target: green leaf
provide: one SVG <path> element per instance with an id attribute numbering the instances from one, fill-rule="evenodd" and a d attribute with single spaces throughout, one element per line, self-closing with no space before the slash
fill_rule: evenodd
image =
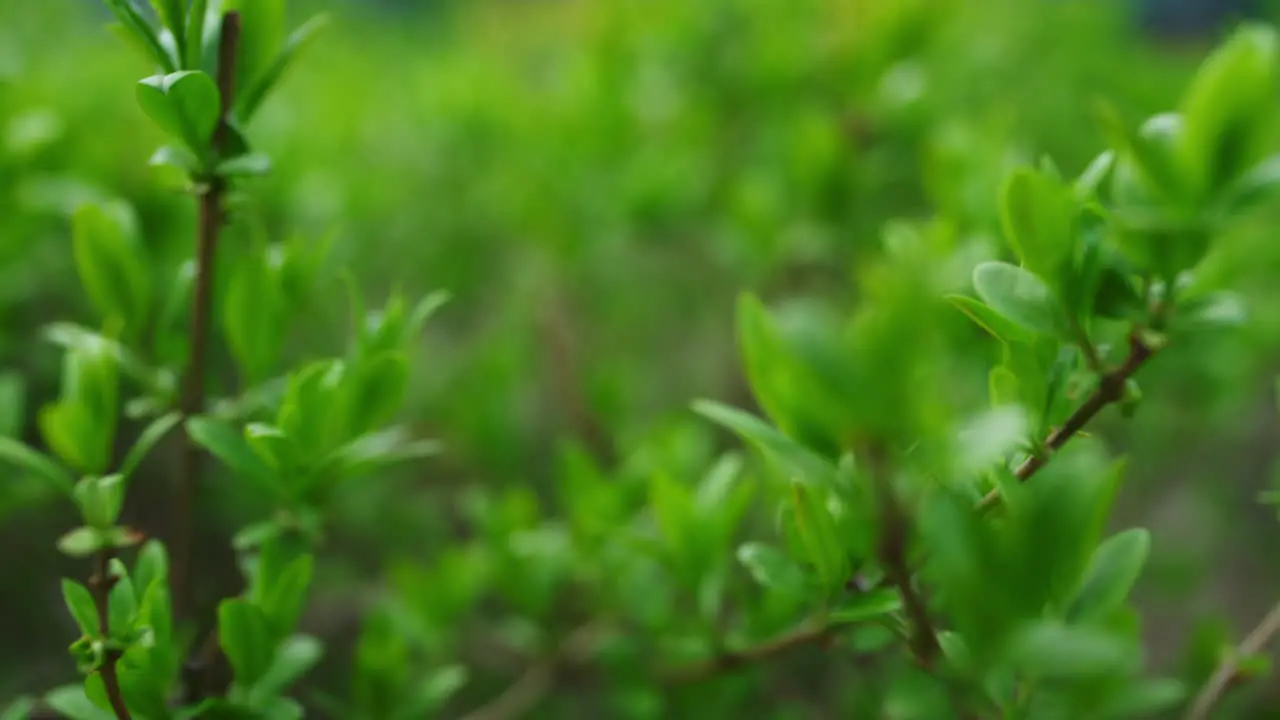
<path id="1" fill-rule="evenodd" d="M 444 706 L 468 681 L 469 675 L 465 667 L 457 664 L 436 669 L 424 680 L 417 685 L 403 707 L 398 709 L 392 716 L 395 720 L 411 720 L 431 716 Z"/>
<path id="2" fill-rule="evenodd" d="M 347 429 L 352 434 L 363 434 L 391 420 L 404 401 L 409 375 L 408 358 L 401 352 L 387 352 L 363 360 L 356 365 L 348 379 L 345 391 L 347 395 Z"/>
<path id="3" fill-rule="evenodd" d="M 1036 275 L 1025 269 L 1004 262 L 990 261 L 976 266 L 973 275 L 973 283 L 978 296 L 995 312 L 1027 330 L 1047 336 L 1062 336 L 1064 327 L 1062 311 L 1048 286 Z"/>
<path id="4" fill-rule="evenodd" d="M 205 416 L 197 416 L 187 420 L 186 425 L 187 431 L 192 439 L 215 456 L 237 475 L 257 481 L 262 485 L 273 490 L 277 490 L 275 474 L 252 449 L 242 435 L 226 422 Z"/>
<path id="5" fill-rule="evenodd" d="M 1205 60 L 1197 72 L 1182 100 L 1181 109 L 1186 125 L 1182 148 L 1189 165 L 1194 169 L 1201 192 L 1211 194 L 1220 191 L 1262 160 L 1273 142 L 1277 112 L 1275 97 L 1277 86 L 1277 56 L 1280 52 L 1280 42 L 1274 29 L 1261 23 L 1248 23 L 1243 25 Z"/>
<path id="6" fill-rule="evenodd" d="M 303 611 L 307 597 L 307 591 L 313 574 L 314 560 L 311 555 L 302 555 L 289 564 L 278 577 L 264 578 L 263 581 L 268 584 L 269 589 L 261 604 L 262 611 L 273 631 L 275 638 L 283 639 L 293 630 Z"/>
<path id="7" fill-rule="evenodd" d="M 185 57 L 186 8 L 187 0 L 151 0 L 151 4 L 163 26 L 171 32 L 175 40 L 179 58 Z"/>
<path id="8" fill-rule="evenodd" d="M 1175 709 L 1187 699 L 1187 689 L 1183 682 L 1169 678 L 1143 678 L 1135 681 L 1127 686 L 1106 703 L 1106 712 L 1108 717 L 1123 718 L 1131 718 L 1152 716 Z"/>
<path id="9" fill-rule="evenodd" d="M 97 606 L 89 589 L 80 583 L 69 579 L 63 579 L 61 584 L 64 601 L 66 606 L 84 635 L 90 637 L 99 637 L 101 630 Z"/>
<path id="10" fill-rule="evenodd" d="M 797 594 L 805 589 L 805 579 L 803 571 L 782 551 L 772 546 L 756 542 L 750 542 L 739 546 L 737 553 L 738 559 L 746 567 L 753 577 L 761 586 L 784 593 Z"/>
<path id="11" fill-rule="evenodd" d="M 324 648 L 318 639 L 305 635 L 293 635 L 283 640 L 277 647 L 269 668 L 254 688 L 254 697 L 260 702 L 271 696 L 283 694 L 287 689 L 316 665 L 322 657 Z"/>
<path id="12" fill-rule="evenodd" d="M 178 69 L 176 60 L 161 42 L 155 28 L 137 10 L 129 0 L 106 0 L 107 6 L 116 17 L 129 38 L 136 42 L 164 72 L 173 72 Z"/>
<path id="13" fill-rule="evenodd" d="M 994 466 L 1008 461 L 1008 456 L 1028 442 L 1030 425 L 1024 409 L 1015 404 L 995 408 L 979 416 L 960 429 L 957 441 L 956 471 L 968 475 L 990 470 Z"/>
<path id="14" fill-rule="evenodd" d="M 76 483 L 75 478 L 54 460 L 46 455 L 13 438 L 0 436 L 0 460 L 22 469 L 47 482 L 56 489 L 70 495 Z"/>
<path id="15" fill-rule="evenodd" d="M 167 584 L 168 572 L 168 560 L 167 553 L 162 543 L 156 540 L 149 540 L 139 550 L 132 575 L 137 588 L 145 595 L 154 583 L 158 582 Z"/>
<path id="16" fill-rule="evenodd" d="M 1006 236 L 1019 258 L 1026 267 L 1041 274 L 1052 274 L 1072 251 L 1076 240 L 1075 215 L 1077 211 L 1072 193 L 1058 178 L 1031 168 L 1021 168 L 1011 173 L 1003 184 L 1001 195 L 1001 216 Z"/>
<path id="17" fill-rule="evenodd" d="M 241 598 L 223 600 L 218 606 L 218 628 L 220 645 L 234 672 L 236 683 L 244 687 L 251 687 L 263 677 L 273 660 L 274 650 L 266 617 L 258 607 Z"/>
<path id="18" fill-rule="evenodd" d="M 732 431 L 755 446 L 767 456 L 778 462 L 791 478 L 825 487 L 833 487 L 835 483 L 835 467 L 821 456 L 809 450 L 776 430 L 760 419 L 745 412 L 710 400 L 694 401 L 693 409 L 702 416 Z"/>
<path id="19" fill-rule="evenodd" d="M 63 535 L 56 543 L 59 551 L 69 556 L 80 558 L 90 556 L 107 546 L 107 540 L 102 531 L 91 527 L 78 527 Z"/>
<path id="20" fill-rule="evenodd" d="M 363 435 L 341 447 L 328 458 L 322 467 L 322 472 L 331 470 L 343 479 L 358 477 L 391 465 L 432 456 L 438 454 L 443 446 L 439 442 L 430 440 L 413 440 L 407 429 L 397 426 Z"/>
<path id="21" fill-rule="evenodd" d="M 271 376 L 284 343 L 284 314 L 286 310 L 280 280 L 280 263 L 272 261 L 273 250 L 267 247 L 256 247 L 244 261 L 236 265 L 227 285 L 226 295 L 222 303 L 222 319 L 224 334 L 242 373 L 249 384 L 258 384 Z"/>
<path id="22" fill-rule="evenodd" d="M 997 339 L 1003 342 L 1028 342 L 1035 336 L 1020 325 L 999 314 L 983 303 L 975 299 L 960 295 L 949 295 L 945 298 L 954 305 L 984 330 Z"/>
<path id="23" fill-rule="evenodd" d="M 197 157 L 207 157 L 211 138 L 220 116 L 220 102 L 218 89 L 212 78 L 202 71 L 185 70 L 143 79 L 137 84 L 137 99 L 143 111 L 161 129 L 173 137 L 182 141 Z"/>
<path id="24" fill-rule="evenodd" d="M 57 688 L 45 695 L 44 700 L 46 705 L 70 720 L 116 720 L 114 713 L 96 707 L 88 698 L 82 682 Z"/>
<path id="25" fill-rule="evenodd" d="M 250 121 L 271 89 L 277 84 L 295 58 L 328 22 L 328 15 L 315 15 L 288 36 L 282 48 L 268 67 L 259 73 L 254 70 L 249 84 L 245 85 L 245 92 L 240 93 L 236 102 L 236 114 L 244 123 Z"/>
<path id="26" fill-rule="evenodd" d="M 803 544 L 809 559 L 816 568 L 823 587 L 829 591 L 842 587 L 849 577 L 851 564 L 840 541 L 834 521 L 829 511 L 814 495 L 824 490 L 812 488 L 798 482 L 791 482 L 791 496 L 797 533 Z"/>
<path id="27" fill-rule="evenodd" d="M 1239 294 L 1229 291 L 1220 291 L 1188 298 L 1178 304 L 1171 323 L 1173 330 L 1184 332 L 1201 332 L 1213 330 L 1238 328 L 1244 326 L 1248 320 L 1248 311 L 1243 299 Z"/>
<path id="28" fill-rule="evenodd" d="M 143 430 L 121 464 L 120 474 L 127 478 L 134 472 L 148 454 L 181 420 L 181 415 L 176 412 L 170 412 L 155 419 Z"/>
<path id="29" fill-rule="evenodd" d="M 73 497 L 87 525 L 103 532 L 114 525 L 123 506 L 126 487 L 122 476 L 114 474 L 102 477 L 86 476 L 78 482 L 73 492 Z"/>
<path id="30" fill-rule="evenodd" d="M 26 696 L 21 696 L 10 702 L 10 703 L 3 712 L 0 712 L 0 720 L 27 720 L 30 714 L 36 707 L 37 703 L 33 698 Z"/>
<path id="31" fill-rule="evenodd" d="M 223 177 L 253 177 L 266 175 L 270 172 L 272 165 L 270 157 L 262 153 L 249 153 L 229 158 L 221 162 L 217 167 L 216 174 Z"/>
<path id="32" fill-rule="evenodd" d="M 1116 534 L 1104 541 L 1094 552 L 1081 587 L 1068 607 L 1067 618 L 1072 621 L 1086 621 L 1106 616 L 1113 610 L 1124 603 L 1140 574 L 1149 554 L 1150 538 L 1148 531 L 1138 528 Z"/>
<path id="33" fill-rule="evenodd" d="M 1138 665 L 1140 658 L 1136 648 L 1122 639 L 1100 629 L 1086 626 L 1069 626 L 1056 621 L 1047 620 L 1032 623 L 1013 637 L 1008 650 L 1008 658 L 1018 669 L 1033 676 L 1054 680 L 1095 678 L 1128 673 Z"/>
<path id="34" fill-rule="evenodd" d="M 861 593 L 843 600 L 831 610 L 828 616 L 830 621 L 841 623 L 858 623 L 900 611 L 902 607 L 901 596 L 897 590 L 890 588 L 882 588 L 865 593 Z"/>
<path id="35" fill-rule="evenodd" d="M 110 631 L 113 638 L 125 638 L 136 623 L 138 611 L 138 599 L 131 579 L 123 563 L 114 558 L 110 564 L 109 575 L 115 579 L 109 594 L 109 613 Z"/>
<path id="36" fill-rule="evenodd" d="M 145 262 L 145 250 L 138 240 L 135 222 L 128 206 L 119 203 L 105 204 L 86 203 L 79 208 L 72 216 L 73 254 L 80 279 L 95 308 L 103 319 L 109 322 L 120 322 L 133 336 L 146 324 L 151 298 L 150 277 Z"/>

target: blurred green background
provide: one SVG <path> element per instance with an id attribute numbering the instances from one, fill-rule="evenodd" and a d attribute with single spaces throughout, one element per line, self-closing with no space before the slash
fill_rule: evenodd
<path id="1" fill-rule="evenodd" d="M 275 157 L 274 173 L 246 188 L 245 224 L 270 239 L 335 240 L 331 274 L 289 344 L 295 358 L 340 351 L 349 322 L 340 270 L 350 270 L 372 305 L 397 286 L 418 294 L 445 288 L 453 300 L 428 324 L 405 420 L 447 446 L 445 455 L 375 483 L 348 487 L 336 510 L 307 627 L 327 640 L 331 653 L 310 686 L 343 688 L 362 612 L 388 594 L 427 614 L 459 543 L 477 533 L 464 509 L 478 497 L 528 496 L 549 517 L 559 513 L 551 492 L 565 472 L 566 446 L 577 447 L 603 467 L 633 467 L 655 457 L 691 468 L 730 442 L 690 416 L 688 401 L 706 396 L 750 407 L 733 340 L 733 302 L 747 289 L 774 301 L 806 297 L 846 308 L 857 297 L 857 270 L 879 251 L 886 222 L 923 222 L 979 260 L 996 252 L 995 190 L 1005 169 L 1048 153 L 1067 174 L 1079 172 L 1103 143 L 1093 113 L 1104 98 L 1132 116 L 1166 110 L 1234 7 L 1175 24 L 1175 6 L 1078 0 L 565 0 L 349 3 L 294 1 L 297 20 L 322 9 L 334 18 L 251 128 L 257 147 Z M 1256 495 L 1270 485 L 1280 440 L 1273 387 L 1280 365 L 1278 206 L 1241 225 L 1203 271 L 1206 278 L 1227 278 L 1251 303 L 1248 326 L 1165 357 L 1147 372 L 1145 405 L 1131 422 L 1108 421 L 1102 435 L 1133 458 L 1121 521 L 1152 526 L 1155 554 L 1140 589 L 1152 665 L 1173 664 L 1197 617 L 1216 614 L 1244 631 L 1280 593 L 1274 552 L 1280 528 Z M 88 316 L 71 260 L 67 212 L 85 198 L 120 197 L 137 208 L 149 249 L 169 273 L 189 250 L 194 204 L 168 189 L 145 162 L 159 142 L 134 103 L 131 85 L 149 69 L 103 27 L 106 15 L 94 0 L 34 0 L 0 3 L 0 370 L 0 422 L 34 441 L 34 414 L 56 391 L 58 353 L 39 336 L 47 321 Z M 0 594 L 0 696 L 37 691 L 75 676 L 66 649 L 74 631 L 59 602 L 58 576 L 78 572 L 52 546 L 73 518 L 36 485 L 17 480 L 0 484 L 5 592 Z M 493 649 L 493 628 L 511 618 L 510 608 L 480 597 L 466 600 L 451 641 L 422 640 L 442 658 L 466 661 L 474 676 L 448 717 L 495 694 L 520 671 L 520 658 Z M 225 538 L 261 508 L 223 482 L 207 500 L 200 521 L 205 594 L 235 592 L 238 577 Z M 994 348 L 957 316 L 945 362 L 954 370 L 955 402 L 981 404 Z M 157 460 L 130 499 L 129 521 L 164 536 L 167 465 Z M 589 676 L 542 707 L 546 717 L 609 717 Z M 782 661 L 781 676 L 812 671 L 813 657 Z M 565 628 L 584 612 L 567 601 L 554 605 Z M 791 717 L 828 717 L 820 695 Z"/>

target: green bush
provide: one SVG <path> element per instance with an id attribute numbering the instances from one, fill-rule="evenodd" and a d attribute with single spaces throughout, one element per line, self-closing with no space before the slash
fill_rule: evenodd
<path id="1" fill-rule="evenodd" d="M 14 510 L 43 500 L 79 513 L 56 547 L 93 565 L 61 583 L 83 680 L 16 702 L 6 716 L 348 718 L 575 716 L 1130 717 L 1184 712 L 1202 718 L 1227 690 L 1262 674 L 1271 617 L 1235 651 L 1232 631 L 1199 627 L 1183 662 L 1144 663 L 1143 612 L 1129 596 L 1150 563 L 1166 585 L 1213 579 L 1131 520 L 1117 489 L 1130 472 L 1129 506 L 1172 495 L 1179 440 L 1230 447 L 1280 341 L 1270 278 L 1280 257 L 1267 237 L 1274 180 L 1276 35 L 1264 26 L 1242 26 L 1205 60 L 1176 61 L 1133 40 L 1118 13 L 1091 4 L 770 2 L 761 0 L 451 8 L 424 51 L 381 25 L 341 14 L 294 67 L 322 20 L 291 21 L 283 2 L 108 1 L 132 57 L 104 49 L 97 24 L 60 5 L 11 15 L 17 63 L 0 88 L 7 131 L 0 191 L 8 273 L 4 457 L 18 476 L 4 501 Z M 1091 433 L 1112 407 L 1143 419 L 1128 438 L 1133 462 L 1117 461 Z M 327 603 L 360 616 L 358 638 L 318 629 Z M 410 461 L 440 452 L 431 488 L 408 485 Z M 15 581 L 36 588 L 58 574 L 33 556 Z M 87 43 L 38 48 L 54 27 Z M 145 62 L 130 110 L 122 80 Z M 404 277 L 375 311 L 361 299 Z M 38 334 L 62 354 L 25 357 Z M 46 617 L 33 638 L 59 634 Z"/>

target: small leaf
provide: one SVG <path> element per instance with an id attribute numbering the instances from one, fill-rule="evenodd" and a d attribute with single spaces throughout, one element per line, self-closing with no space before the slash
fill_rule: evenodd
<path id="1" fill-rule="evenodd" d="M 59 687 L 45 695 L 44 701 L 50 708 L 70 720 L 116 720 L 114 713 L 96 707 L 87 697 L 83 684 L 78 683 Z"/>
<path id="2" fill-rule="evenodd" d="M 741 410 L 708 400 L 698 400 L 693 405 L 694 411 L 706 418 L 734 432 L 752 444 L 769 457 L 777 461 L 787 470 L 788 474 L 804 482 L 832 488 L 835 482 L 835 467 L 822 457 L 787 437 L 760 419 Z"/>
<path id="3" fill-rule="evenodd" d="M 764 587 L 785 593 L 797 593 L 805 588 L 804 572 L 784 553 L 775 547 L 761 543 L 749 542 L 740 546 L 737 553 L 739 560 L 750 572 L 757 583 Z"/>
<path id="4" fill-rule="evenodd" d="M 442 446 L 438 441 L 424 440 L 413 440 L 405 428 L 396 426 L 363 435 L 341 447 L 327 459 L 322 469 L 335 471 L 339 477 L 345 479 L 365 475 L 375 470 L 399 463 L 433 456 L 441 451 Z"/>
<path id="5" fill-rule="evenodd" d="M 409 375 L 408 358 L 401 352 L 387 352 L 359 361 L 346 383 L 348 430 L 355 435 L 363 434 L 391 420 L 404 401 Z"/>
<path id="6" fill-rule="evenodd" d="M 412 693 L 404 708 L 393 716 L 397 720 L 413 720 L 430 716 L 439 711 L 468 681 L 469 674 L 465 667 L 456 664 L 440 668 L 431 673 Z"/>
<path id="7" fill-rule="evenodd" d="M 138 589 L 145 595 L 153 583 L 159 582 L 167 584 L 168 572 L 168 560 L 167 553 L 162 543 L 155 540 L 150 540 L 139 550 L 132 575 Z"/>
<path id="8" fill-rule="evenodd" d="M 1072 621 L 1085 621 L 1105 616 L 1124 602 L 1136 582 L 1147 559 L 1150 546 L 1150 534 L 1144 529 L 1138 528 L 1119 533 L 1109 538 L 1096 548 L 1091 559 L 1082 586 L 1069 606 L 1067 617 Z"/>
<path id="9" fill-rule="evenodd" d="M 127 478 L 134 472 L 148 453 L 181 421 L 181 415 L 176 412 L 171 412 L 155 419 L 144 429 L 126 456 L 120 467 L 120 474 Z"/>
<path id="10" fill-rule="evenodd" d="M 276 479 L 273 472 L 248 444 L 244 437 L 226 422 L 205 416 L 189 418 L 186 423 L 187 430 L 193 440 L 209 451 L 238 475 L 257 481 L 272 490 L 276 490 Z"/>
<path id="11" fill-rule="evenodd" d="M 992 261 L 983 263 L 974 268 L 973 283 L 978 296 L 997 313 L 1027 330 L 1050 336 L 1062 336 L 1064 327 L 1061 309 L 1048 286 L 1037 276 L 1025 269 L 1004 262 Z"/>
<path id="12" fill-rule="evenodd" d="M 212 78 L 202 71 L 186 70 L 142 79 L 137 86 L 137 99 L 144 113 L 164 131 L 173 137 L 184 142 L 189 150 L 199 157 L 207 156 L 209 141 L 218 122 L 220 110 L 219 92 Z"/>
<path id="13" fill-rule="evenodd" d="M 61 586 L 65 604 L 84 635 L 90 637 L 98 637 L 101 631 L 97 606 L 92 595 L 87 587 L 80 583 L 69 579 L 63 579 Z"/>
<path id="14" fill-rule="evenodd" d="M 1136 649 L 1122 639 L 1100 629 L 1084 626 L 1070 626 L 1054 621 L 1042 621 L 1031 624 L 1013 637 L 1009 650 L 1009 659 L 1020 670 L 1035 676 L 1051 679 L 1074 679 L 1095 678 L 1126 673 L 1134 669 L 1140 660 Z"/>
<path id="15" fill-rule="evenodd" d="M 1036 336 L 1029 332 L 1021 326 L 996 312 L 985 304 L 975 299 L 960 295 L 950 295 L 945 298 L 954 305 L 990 335 L 1003 342 L 1028 342 Z"/>
<path id="16" fill-rule="evenodd" d="M 1024 265 L 1039 273 L 1053 273 L 1072 250 L 1076 239 L 1074 197 L 1058 178 L 1030 167 L 1014 170 L 1008 177 L 1001 191 L 1001 215 L 1006 237 Z"/>
<path id="17" fill-rule="evenodd" d="M 832 622 L 847 623 L 858 623 L 900 611 L 902 607 L 901 597 L 897 589 L 883 588 L 865 593 L 858 594 L 842 601 L 831 610 L 828 617 Z"/>
<path id="18" fill-rule="evenodd" d="M 251 687 L 259 681 L 270 666 L 274 652 L 270 639 L 271 635 L 266 618 L 258 607 L 241 598 L 232 598 L 221 602 L 218 609 L 218 630 L 221 647 L 233 669 L 236 682 L 245 687 Z"/>
<path id="19" fill-rule="evenodd" d="M 112 638 L 126 638 L 137 622 L 138 602 L 134 587 L 125 567 L 118 559 L 112 559 L 109 572 L 114 581 L 109 594 L 109 627 Z"/>
<path id="20" fill-rule="evenodd" d="M 130 209 L 119 203 L 103 205 L 89 203 L 81 206 L 72 216 L 73 253 L 80 279 L 95 308 L 105 321 L 121 321 L 130 332 L 138 332 L 146 321 L 150 302 L 150 277 L 145 264 L 145 252 L 137 237 L 136 225 Z"/>
<path id="21" fill-rule="evenodd" d="M 55 488 L 69 495 L 72 491 L 76 482 L 75 478 L 54 460 L 46 455 L 13 438 L 0 436 L 0 460 L 25 470 L 47 482 Z"/>
<path id="22" fill-rule="evenodd" d="M 1200 332 L 1212 330 L 1237 328 L 1245 325 L 1248 319 L 1248 311 L 1242 296 L 1229 291 L 1219 291 L 1187 299 L 1179 304 L 1174 314 L 1172 324 L 1175 330 L 1186 332 Z"/>
<path id="23" fill-rule="evenodd" d="M 329 18 L 325 15 L 317 15 L 310 19 L 288 36 L 283 47 L 270 65 L 263 72 L 254 74 L 244 92 L 239 94 L 236 103 L 236 113 L 240 120 L 247 123 L 255 114 L 270 90 L 276 85 L 295 58 L 327 23 Z"/>
<path id="24" fill-rule="evenodd" d="M 1024 409 L 1014 404 L 992 409 L 976 418 L 960 430 L 958 440 L 958 451 L 956 459 L 956 470 L 964 474 L 972 474 L 989 470 L 993 466 L 1007 461 L 1008 456 L 1028 441 L 1030 425 Z"/>
<path id="25" fill-rule="evenodd" d="M 62 536 L 57 542 L 57 547 L 60 552 L 72 557 L 87 557 L 106 547 L 106 539 L 102 532 L 90 527 L 80 527 L 70 531 Z"/>
<path id="26" fill-rule="evenodd" d="M 323 654 L 323 645 L 318 639 L 305 635 L 294 635 L 283 640 L 277 648 L 270 667 L 254 688 L 255 697 L 262 699 L 283 693 L 318 663 Z"/>
<path id="27" fill-rule="evenodd" d="M 309 555 L 302 555 L 289 564 L 277 577 L 263 579 L 269 584 L 270 589 L 261 604 L 261 608 L 274 633 L 274 637 L 282 639 L 293 630 L 303 611 L 314 566 L 314 558 Z"/>
<path id="28" fill-rule="evenodd" d="M 130 0 L 106 0 L 106 4 L 119 21 L 122 27 L 135 42 L 148 53 L 152 61 L 156 63 L 166 72 L 176 72 L 178 63 L 160 41 L 155 28 L 139 13 Z"/>
<path id="29" fill-rule="evenodd" d="M 249 153 L 224 160 L 217 167 L 216 172 L 219 176 L 231 178 L 236 177 L 249 177 L 262 176 L 268 174 L 272 168 L 270 157 L 262 153 Z"/>

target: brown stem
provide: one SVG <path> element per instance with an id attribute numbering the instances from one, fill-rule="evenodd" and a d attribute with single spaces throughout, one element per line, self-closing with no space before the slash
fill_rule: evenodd
<path id="1" fill-rule="evenodd" d="M 1152 356 L 1156 351 L 1135 332 L 1129 339 L 1129 354 L 1121 366 L 1103 376 L 1098 386 L 1086 400 L 1067 420 L 1062 426 L 1051 433 L 1044 443 L 1044 450 L 1029 457 L 1015 469 L 1014 475 L 1021 482 L 1027 481 L 1046 465 L 1050 457 L 1086 427 L 1101 410 L 1123 399 L 1126 383 Z M 998 490 L 992 490 L 979 502 L 978 511 L 984 512 L 999 504 L 1001 500 Z"/>
<path id="2" fill-rule="evenodd" d="M 184 420 L 203 411 L 206 370 L 206 360 L 218 239 L 224 220 L 225 179 L 214 173 L 206 179 L 198 200 L 199 210 L 194 294 L 189 324 L 190 353 L 183 381 L 179 408 Z M 181 452 L 181 462 L 171 516 L 175 528 L 172 541 L 172 583 L 174 591 L 174 613 L 179 621 L 186 619 L 191 611 L 192 591 L 192 546 L 194 518 L 194 498 L 199 485 L 202 455 L 201 448 L 187 433 Z M 216 81 L 220 92 L 220 117 L 211 140 L 212 156 L 217 160 L 225 150 L 235 95 L 235 66 L 241 27 L 240 13 L 232 11 L 222 17 Z M 187 677 L 189 686 L 193 676 L 189 671 Z"/>
<path id="3" fill-rule="evenodd" d="M 912 654 L 923 669 L 931 670 L 941 650 L 924 598 L 913 583 L 907 548 L 911 522 L 894 493 L 887 477 L 879 477 L 876 481 L 881 509 L 881 535 L 878 545 L 878 558 L 888 583 L 897 589 L 902 599 L 904 612 L 910 627 L 909 646 Z"/>
<path id="4" fill-rule="evenodd" d="M 103 638 L 110 638 L 109 596 L 116 579 L 110 573 L 110 563 L 113 557 L 113 551 L 105 548 L 96 555 L 96 566 L 88 584 L 96 605 L 100 631 Z M 99 669 L 109 702 L 117 720 L 131 720 L 131 715 L 125 702 L 118 678 L 117 664 L 122 652 L 113 648 L 108 648 L 102 665 Z"/>
<path id="5" fill-rule="evenodd" d="M 1239 662 L 1241 658 L 1256 654 L 1264 650 L 1280 632 L 1280 603 L 1277 603 L 1234 651 L 1228 654 L 1221 662 L 1196 698 L 1194 703 L 1186 716 L 1187 720 L 1207 720 L 1212 709 L 1229 688 L 1241 679 L 1239 672 Z"/>

